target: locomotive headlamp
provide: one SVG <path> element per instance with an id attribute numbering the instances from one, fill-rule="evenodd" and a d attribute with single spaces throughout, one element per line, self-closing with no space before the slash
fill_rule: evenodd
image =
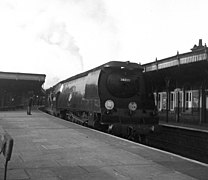
<path id="1" fill-rule="evenodd" d="M 105 106 L 107 110 L 112 110 L 114 107 L 114 102 L 112 100 L 108 100 L 105 102 Z"/>
<path id="2" fill-rule="evenodd" d="M 134 111 L 137 109 L 137 105 L 136 102 L 130 102 L 128 106 L 129 110 Z"/>

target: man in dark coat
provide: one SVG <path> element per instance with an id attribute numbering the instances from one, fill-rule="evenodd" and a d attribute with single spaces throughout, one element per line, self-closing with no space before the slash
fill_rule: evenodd
<path id="1" fill-rule="evenodd" d="M 31 96 L 28 101 L 27 114 L 27 115 L 31 115 L 31 110 L 33 102 L 33 98 Z"/>

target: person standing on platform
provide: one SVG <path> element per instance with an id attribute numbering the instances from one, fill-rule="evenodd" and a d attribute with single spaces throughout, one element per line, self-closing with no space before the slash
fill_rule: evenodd
<path id="1" fill-rule="evenodd" d="M 31 115 L 31 110 L 33 102 L 33 98 L 31 96 L 28 101 L 27 114 L 27 115 Z"/>

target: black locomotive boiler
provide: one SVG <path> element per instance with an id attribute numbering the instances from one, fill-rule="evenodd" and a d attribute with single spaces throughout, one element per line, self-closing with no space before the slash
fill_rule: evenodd
<path id="1" fill-rule="evenodd" d="M 158 124 L 158 117 L 154 101 L 154 97 L 145 83 L 142 66 L 136 63 L 126 62 L 112 61 L 98 67 L 72 77 L 60 82 L 53 87 L 49 97 L 50 101 L 50 105 L 54 114 L 63 118 L 83 124 L 98 129 L 104 129 L 111 133 L 129 138 L 134 136 L 134 138 L 143 136 L 154 130 Z"/>

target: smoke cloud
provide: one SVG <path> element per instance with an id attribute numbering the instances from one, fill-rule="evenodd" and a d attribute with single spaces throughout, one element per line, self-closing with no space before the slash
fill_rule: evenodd
<path id="1" fill-rule="evenodd" d="M 79 51 L 79 47 L 77 46 L 75 42 L 74 37 L 67 32 L 66 25 L 63 23 L 56 23 L 54 22 L 50 24 L 47 31 L 40 36 L 44 41 L 51 45 L 55 45 L 59 47 L 64 50 L 68 51 L 80 61 L 81 71 L 83 71 L 83 59 Z"/>
<path id="2" fill-rule="evenodd" d="M 115 57 L 118 49 L 118 41 L 116 37 L 116 27 L 114 23 L 113 18 L 108 15 L 105 4 L 102 0 L 97 1 L 91 0 L 29 0 L 23 0 L 19 1 L 13 0 L 4 0 L 0 2 L 0 21 L 1 25 L 0 34 L 0 47 L 2 51 L 0 55 L 1 63 L 0 71 L 14 72 L 33 73 L 46 74 L 46 80 L 44 88 L 48 88 L 56 83 L 69 77 L 95 67 L 108 61 L 112 60 L 111 57 Z"/>

